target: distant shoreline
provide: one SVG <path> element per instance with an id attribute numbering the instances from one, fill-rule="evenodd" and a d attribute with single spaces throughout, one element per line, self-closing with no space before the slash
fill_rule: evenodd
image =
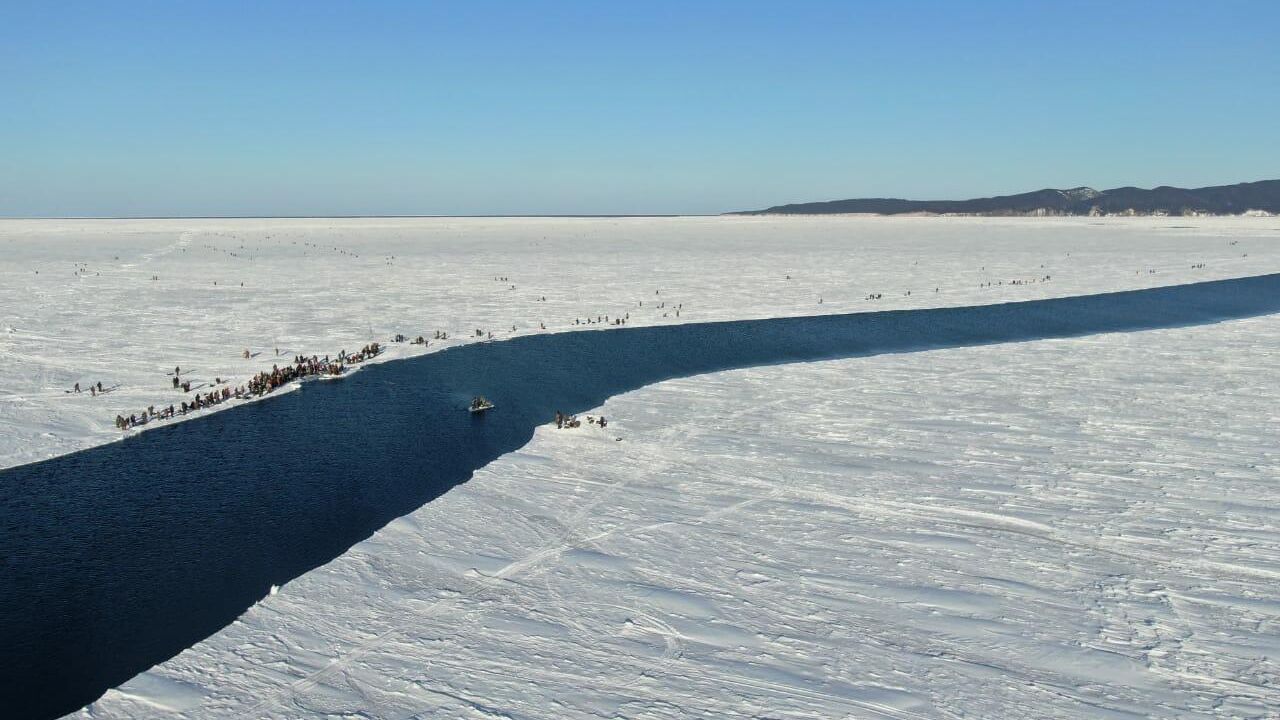
<path id="1" fill-rule="evenodd" d="M 955 200 L 917 200 L 878 197 L 794 203 L 732 213 L 742 215 L 823 215 L 851 213 L 885 215 L 917 214 L 998 217 L 1038 217 L 1085 216 L 1094 217 L 1173 216 L 1186 217 L 1258 215 L 1273 216 L 1280 212 L 1280 180 L 1264 180 L 1227 185 L 1192 188 L 1163 186 L 1147 189 L 1130 186 L 1101 190 L 1083 186 L 1066 189 L 1047 188 L 1018 194 Z"/>
<path id="2" fill-rule="evenodd" d="M 1239 213 L 1210 213 L 1179 215 L 1164 213 L 1138 213 L 1128 214 L 1116 213 L 1104 215 L 1073 214 L 961 213 L 941 213 L 920 211 L 896 213 L 846 212 L 787 212 L 746 211 L 725 213 L 722 217 L 813 218 L 817 217 L 826 218 L 840 217 L 859 218 L 971 218 L 994 219 L 1053 219 L 1074 218 L 1100 220 L 1105 219 L 1161 218 L 1170 219 L 1243 218 L 1273 219 L 1279 217 L 1280 214 L 1261 211 L 1247 211 Z"/>
<path id="3" fill-rule="evenodd" d="M 1101 215 L 1066 213 L 1047 214 L 1031 213 L 930 212 L 920 211 L 892 213 L 858 212 L 820 212 L 742 211 L 700 214 L 623 214 L 511 215 L 242 215 L 142 216 L 0 216 L 0 221 L 127 221 L 160 220 L 182 221 L 189 220 L 318 220 L 465 219 L 659 219 L 704 218 L 865 218 L 908 219 L 946 218 L 965 219 L 1061 219 L 1065 218 L 1100 219 L 1162 218 L 1175 219 L 1240 218 L 1276 219 L 1280 213 L 1252 210 L 1237 213 L 1172 214 L 1168 213 L 1116 213 Z"/>

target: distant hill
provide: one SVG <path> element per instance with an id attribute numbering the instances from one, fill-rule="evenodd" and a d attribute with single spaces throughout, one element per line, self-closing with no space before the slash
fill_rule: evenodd
<path id="1" fill-rule="evenodd" d="M 867 198 L 781 205 L 762 210 L 730 213 L 744 215 L 777 214 L 840 214 L 849 213 L 891 215 L 915 213 L 996 216 L 1123 215 L 1234 215 L 1252 211 L 1280 214 L 1280 180 L 1261 181 L 1191 189 L 1163 186 L 1152 189 L 1125 187 L 1099 191 L 1084 186 L 1067 190 L 1047 189 L 1013 195 L 963 200 L 910 200 L 890 198 Z"/>

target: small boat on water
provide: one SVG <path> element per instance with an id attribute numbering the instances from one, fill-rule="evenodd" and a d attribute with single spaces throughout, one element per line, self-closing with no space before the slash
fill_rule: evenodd
<path id="1" fill-rule="evenodd" d="M 471 402 L 469 408 L 469 412 L 474 413 L 482 413 L 495 407 L 494 404 L 483 396 L 476 396 Z"/>

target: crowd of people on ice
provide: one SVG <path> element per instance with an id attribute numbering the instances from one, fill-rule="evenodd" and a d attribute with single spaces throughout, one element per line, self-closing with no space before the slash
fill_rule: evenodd
<path id="1" fill-rule="evenodd" d="M 270 372 L 262 371 L 250 378 L 246 383 L 233 388 L 228 385 L 195 395 L 193 399 L 157 409 L 154 405 L 139 413 L 132 413 L 127 416 L 118 413 L 115 422 L 116 427 L 125 430 L 146 424 L 151 421 L 171 418 L 223 403 L 233 399 L 244 399 L 268 394 L 287 383 L 307 377 L 332 377 L 341 375 L 349 365 L 361 363 L 380 354 L 383 350 L 379 343 L 375 342 L 364 346 L 358 352 L 349 354 L 344 349 L 336 358 L 298 355 L 293 358 L 293 363 L 282 367 L 274 363 Z M 174 388 L 190 393 L 190 381 L 182 382 L 180 367 L 175 367 L 172 382 Z M 221 378 L 215 378 L 214 385 L 224 384 Z M 242 356 L 248 358 L 250 353 L 246 349 Z"/>
<path id="2" fill-rule="evenodd" d="M 581 421 L 574 415 L 567 415 L 557 410 L 555 413 L 555 422 L 558 429 L 571 429 L 581 427 Z M 592 416 L 587 416 L 587 423 L 597 425 L 601 428 L 607 427 L 607 422 L 604 416 L 602 415 L 597 418 Z"/>
<path id="3" fill-rule="evenodd" d="M 609 324 L 618 326 L 625 325 L 629 319 L 629 312 L 622 317 L 616 317 L 611 320 L 608 315 L 598 315 L 594 320 L 589 317 L 584 321 L 580 318 L 575 318 L 574 325 L 587 324 Z M 545 329 L 545 325 L 540 323 L 540 328 Z M 663 317 L 667 316 L 665 312 Z"/>

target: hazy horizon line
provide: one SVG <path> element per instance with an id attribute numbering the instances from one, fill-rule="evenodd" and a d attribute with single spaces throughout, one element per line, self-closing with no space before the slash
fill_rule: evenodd
<path id="1" fill-rule="evenodd" d="M 352 214 L 330 215 L 118 215 L 34 215 L 30 216 L 0 215 L 0 220 L 182 220 L 205 219 L 374 219 L 455 218 L 459 219 L 540 218 L 652 218 L 713 217 L 735 214 L 731 211 L 720 213 L 612 213 L 594 214 L 590 213 L 546 214 L 517 213 L 513 214 Z"/>

